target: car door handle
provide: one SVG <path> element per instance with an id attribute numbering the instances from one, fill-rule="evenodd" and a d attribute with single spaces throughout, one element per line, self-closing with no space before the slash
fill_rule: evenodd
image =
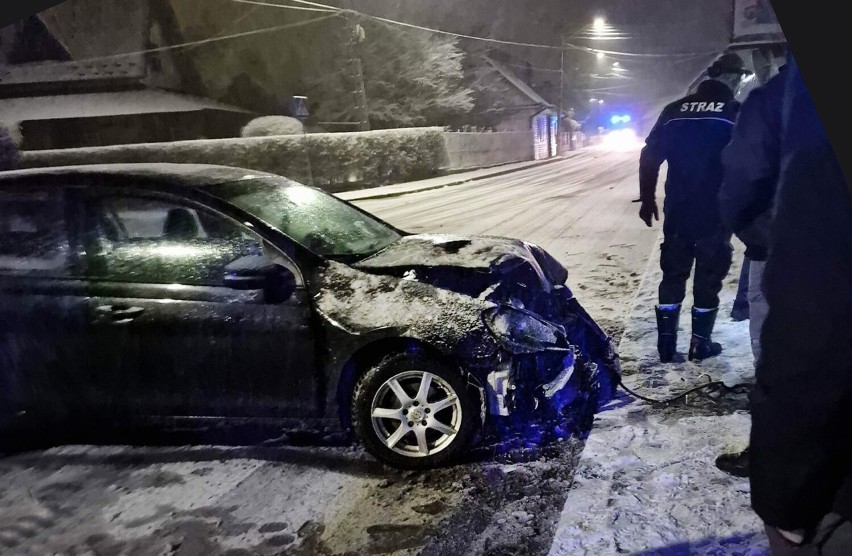
<path id="1" fill-rule="evenodd" d="M 95 312 L 99 321 L 110 321 L 119 324 L 131 321 L 142 315 L 144 311 L 143 307 L 119 305 L 104 305 L 95 307 Z"/>

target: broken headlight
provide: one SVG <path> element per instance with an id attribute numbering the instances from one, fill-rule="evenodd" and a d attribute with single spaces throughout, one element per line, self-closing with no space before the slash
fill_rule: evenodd
<path id="1" fill-rule="evenodd" d="M 510 352 L 515 354 L 534 353 L 549 350 L 565 350 L 569 349 L 564 329 L 559 325 L 546 321 L 530 311 L 502 305 L 485 310 L 482 315 L 483 322 L 489 330 Z"/>

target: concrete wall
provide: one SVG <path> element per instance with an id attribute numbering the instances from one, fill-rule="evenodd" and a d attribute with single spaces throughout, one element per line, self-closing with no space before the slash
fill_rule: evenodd
<path id="1" fill-rule="evenodd" d="M 484 167 L 507 163 L 532 160 L 533 156 L 532 143 L 532 131 L 522 131 L 518 132 L 494 132 L 488 133 L 448 132 L 444 133 L 444 143 L 447 157 L 445 170 L 460 170 Z"/>

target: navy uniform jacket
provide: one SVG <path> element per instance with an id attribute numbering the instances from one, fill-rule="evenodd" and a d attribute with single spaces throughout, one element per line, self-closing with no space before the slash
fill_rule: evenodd
<path id="1" fill-rule="evenodd" d="M 787 73 L 782 115 L 781 170 L 774 210 L 763 287 L 770 309 L 761 334 L 762 353 L 756 372 L 757 385 L 751 396 L 752 419 L 750 463 L 752 505 L 767 524 L 789 530 L 812 527 L 831 510 L 852 521 L 852 189 L 845 177 L 794 62 Z"/>
<path id="2" fill-rule="evenodd" d="M 752 260 L 765 261 L 767 254 L 772 201 L 774 197 L 780 169 L 780 155 L 782 106 L 785 84 L 786 65 L 781 71 L 761 87 L 752 91 L 744 103 L 740 111 L 730 144 L 723 151 L 724 178 L 719 197 L 721 216 L 726 227 L 738 236 L 746 246 L 746 256 Z"/>
<path id="3" fill-rule="evenodd" d="M 665 187 L 664 228 L 666 232 L 697 240 L 720 232 L 723 228 L 719 213 L 718 195 L 723 176 L 721 157 L 722 150 L 728 144 L 740 105 L 734 98 L 733 92 L 724 84 L 715 80 L 706 80 L 700 84 L 696 92 L 668 105 L 664 110 L 648 136 L 640 157 L 640 196 L 645 201 L 654 199 L 660 167 L 665 160 L 669 165 Z"/>

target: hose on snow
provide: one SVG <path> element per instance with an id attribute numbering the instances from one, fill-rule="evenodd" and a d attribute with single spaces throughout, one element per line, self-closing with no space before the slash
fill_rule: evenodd
<path id="1" fill-rule="evenodd" d="M 626 386 L 623 381 L 619 380 L 619 386 L 632 396 L 655 405 L 670 405 L 675 402 L 685 398 L 690 394 L 704 390 L 721 390 L 725 393 L 748 393 L 751 387 L 750 383 L 740 383 L 733 386 L 728 386 L 722 381 L 712 381 L 702 385 L 692 388 L 672 397 L 665 399 L 654 399 L 638 394 Z"/>

